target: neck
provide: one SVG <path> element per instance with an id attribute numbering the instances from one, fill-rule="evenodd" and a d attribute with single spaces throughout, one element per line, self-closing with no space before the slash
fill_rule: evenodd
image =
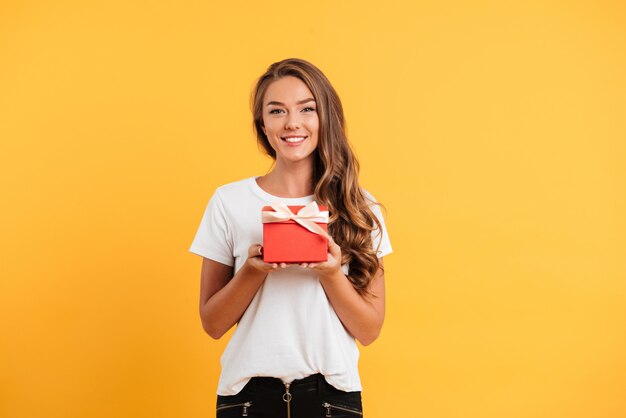
<path id="1" fill-rule="evenodd" d="M 312 170 L 312 161 L 308 160 L 302 161 L 295 164 L 286 164 L 278 159 L 272 171 L 258 180 L 260 185 L 267 191 L 277 196 L 288 198 L 294 198 L 307 196 L 314 193 Z"/>

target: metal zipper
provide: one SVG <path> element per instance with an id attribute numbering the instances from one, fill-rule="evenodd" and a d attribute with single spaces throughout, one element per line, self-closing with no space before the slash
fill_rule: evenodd
<path id="1" fill-rule="evenodd" d="M 330 404 L 330 403 L 326 402 L 321 405 L 325 408 L 326 408 L 326 417 L 328 418 L 332 416 L 331 413 L 331 409 L 334 409 L 342 411 L 347 412 L 361 416 L 363 415 L 362 412 L 355 410 Z"/>
<path id="2" fill-rule="evenodd" d="M 248 409 L 252 404 L 252 402 L 244 402 L 246 403 L 242 403 L 230 405 L 226 405 L 218 406 L 216 409 L 216 411 L 238 407 L 243 407 L 242 412 L 242 416 L 248 416 Z"/>
<path id="3" fill-rule="evenodd" d="M 282 397 L 283 401 L 287 402 L 287 418 L 291 418 L 290 411 L 290 402 L 292 398 L 292 396 L 289 391 L 290 385 L 290 383 L 285 383 L 285 392 Z"/>

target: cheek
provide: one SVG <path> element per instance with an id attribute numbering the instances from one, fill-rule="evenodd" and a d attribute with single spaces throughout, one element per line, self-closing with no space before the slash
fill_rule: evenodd
<path id="1" fill-rule="evenodd" d="M 316 134 L 319 132 L 319 119 L 316 117 L 315 119 L 311 121 L 309 129 Z"/>
<path id="2" fill-rule="evenodd" d="M 264 125 L 266 133 L 269 136 L 278 132 L 281 132 L 282 126 L 281 122 L 279 120 L 273 119 L 269 118 L 271 119 L 264 120 Z"/>

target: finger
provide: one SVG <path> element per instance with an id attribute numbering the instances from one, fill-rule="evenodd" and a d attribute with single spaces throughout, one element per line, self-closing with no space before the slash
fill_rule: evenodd
<path id="1" fill-rule="evenodd" d="M 287 267 L 287 264 L 285 263 L 280 263 L 280 267 L 283 268 Z"/>
<path id="2" fill-rule="evenodd" d="M 340 251 L 340 248 L 338 244 L 331 238 L 328 241 L 328 252 L 334 255 L 337 254 L 338 251 Z"/>
<path id="3" fill-rule="evenodd" d="M 260 244 L 254 244 L 249 247 L 248 256 L 251 257 L 258 257 L 262 255 L 262 245 Z"/>
<path id="4" fill-rule="evenodd" d="M 332 244 L 329 244 L 328 252 L 335 258 L 340 258 L 341 253 L 341 249 L 338 244 L 334 243 L 334 240 Z"/>
<path id="5" fill-rule="evenodd" d="M 278 268 L 278 266 L 275 262 L 274 264 L 273 262 L 272 267 L 274 269 Z"/>

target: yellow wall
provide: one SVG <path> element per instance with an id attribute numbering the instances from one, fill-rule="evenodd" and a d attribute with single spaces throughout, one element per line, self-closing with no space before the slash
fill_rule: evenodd
<path id="1" fill-rule="evenodd" d="M 492 1 L 422 1 L 372 2 L 339 0 L 310 2 L 108 1 L 1 1 L 0 6 L 0 274 L 0 417 L 5 418 L 74 418 L 211 417 L 223 340 L 213 342 L 201 329 L 198 313 L 200 258 L 186 252 L 215 186 L 266 171 L 270 163 L 257 149 L 251 132 L 248 97 L 253 82 L 272 61 L 293 56 L 309 59 L 325 71 L 343 98 L 350 135 L 362 163 L 362 184 L 387 206 L 389 231 L 396 252 L 387 258 L 388 318 L 380 340 L 361 351 L 365 407 L 367 417 L 474 418 L 618 418 L 626 415 L 626 7 L 622 1 L 534 1 L 513 3 Z"/>

